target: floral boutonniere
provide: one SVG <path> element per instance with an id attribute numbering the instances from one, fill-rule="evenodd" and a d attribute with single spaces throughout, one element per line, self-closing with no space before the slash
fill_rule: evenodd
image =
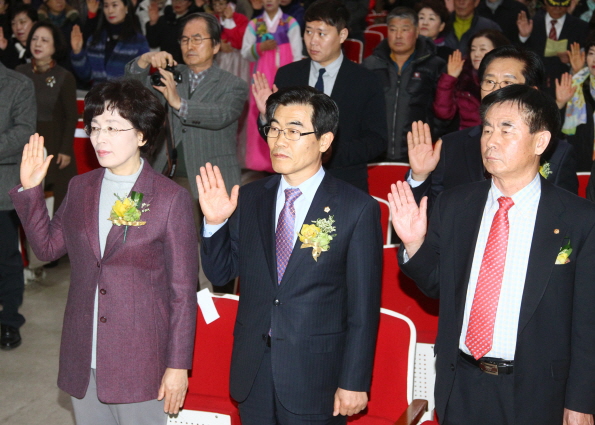
<path id="1" fill-rule="evenodd" d="M 558 255 L 556 259 L 555 264 L 565 264 L 570 262 L 569 257 L 571 254 L 573 250 L 570 243 L 569 239 L 568 242 L 562 247 L 561 247 Z"/>
<path id="2" fill-rule="evenodd" d="M 549 162 L 546 161 L 540 166 L 539 171 L 540 175 L 546 179 L 548 178 L 548 176 L 552 174 L 551 168 Z"/>
<path id="3" fill-rule="evenodd" d="M 119 226 L 123 225 L 125 226 L 124 241 L 125 243 L 128 226 L 138 227 L 146 224 L 146 221 L 140 221 L 141 213 L 149 211 L 149 204 L 144 203 L 142 202 L 143 194 L 138 192 L 132 191 L 129 197 L 123 198 L 120 197 L 116 194 L 117 199 L 111 210 L 110 216 L 108 219 L 115 225 Z"/>
<path id="4" fill-rule="evenodd" d="M 333 216 L 330 216 L 326 219 L 319 219 L 312 221 L 315 224 L 304 224 L 298 236 L 302 243 L 301 248 L 312 248 L 312 256 L 316 262 L 321 252 L 330 250 L 330 243 L 337 234 L 330 234 L 336 231 L 335 225 L 333 227 L 334 220 Z M 327 208 L 325 208 L 325 212 L 331 211 Z"/>

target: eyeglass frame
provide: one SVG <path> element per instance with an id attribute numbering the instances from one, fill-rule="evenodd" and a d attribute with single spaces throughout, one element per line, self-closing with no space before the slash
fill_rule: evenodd
<path id="1" fill-rule="evenodd" d="M 315 131 L 307 132 L 302 132 L 298 130 L 289 128 L 282 129 L 268 125 L 263 127 L 263 131 L 264 133 L 267 138 L 271 138 L 278 139 L 282 133 L 287 140 L 292 141 L 298 141 L 300 140 L 302 136 L 310 135 L 311 134 L 315 134 Z M 291 130 L 296 132 L 299 133 L 299 137 L 296 139 L 290 139 L 287 135 L 286 130 Z M 276 128 L 279 130 L 279 134 L 276 137 L 268 135 L 268 130 L 269 132 L 271 128 Z"/>
<path id="2" fill-rule="evenodd" d="M 515 84 L 520 84 L 517 82 L 507 81 L 505 80 L 500 82 L 496 82 L 492 80 L 487 79 L 483 79 L 480 84 L 480 89 L 484 91 L 494 91 L 498 85 L 498 89 L 504 88 L 502 86 L 503 83 L 507 83 L 504 87 Z M 484 83 L 489 81 L 492 81 L 492 88 L 490 89 L 486 89 L 483 87 Z"/>
<path id="3" fill-rule="evenodd" d="M 206 40 L 213 39 L 213 37 L 207 37 L 205 38 L 198 34 L 190 37 L 187 37 L 183 36 L 178 39 L 178 42 L 181 46 L 188 45 L 191 43 L 197 46 L 202 45 L 203 41 Z M 194 40 L 198 39 L 200 37 L 201 42 L 195 42 Z"/>
<path id="4" fill-rule="evenodd" d="M 84 131 L 85 129 L 85 133 L 90 137 L 88 138 L 94 137 L 98 137 L 101 133 L 105 131 L 109 138 L 110 137 L 116 137 L 120 132 L 133 130 L 136 128 L 123 129 L 119 129 L 109 126 L 105 127 L 107 128 L 95 127 L 99 130 L 96 131 L 97 136 L 93 136 L 93 127 L 87 126 L 85 126 Z"/>

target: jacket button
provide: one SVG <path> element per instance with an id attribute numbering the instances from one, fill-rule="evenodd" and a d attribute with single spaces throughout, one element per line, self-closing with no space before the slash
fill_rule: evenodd
<path id="1" fill-rule="evenodd" d="M 106 323 L 107 319 L 105 317 L 101 317 L 100 320 L 101 323 Z"/>
<path id="2" fill-rule="evenodd" d="M 275 307 L 276 306 L 279 306 L 281 304 L 279 300 L 277 298 L 274 302 Z"/>
<path id="3" fill-rule="evenodd" d="M 455 371 L 455 367 L 454 364 L 452 364 L 450 365 L 451 371 Z"/>
<path id="4" fill-rule="evenodd" d="M 185 133 L 186 133 L 186 129 L 182 129 L 182 132 Z"/>
<path id="5" fill-rule="evenodd" d="M 97 267 L 100 267 L 100 263 L 98 260 L 97 265 Z"/>
<path id="6" fill-rule="evenodd" d="M 106 290 L 104 289 L 102 289 L 99 291 L 101 295 L 105 295 L 106 294 Z"/>

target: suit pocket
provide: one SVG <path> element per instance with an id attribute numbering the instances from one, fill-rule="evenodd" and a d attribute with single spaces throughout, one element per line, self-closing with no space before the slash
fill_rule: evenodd
<path id="1" fill-rule="evenodd" d="M 553 360 L 551 363 L 551 375 L 554 380 L 559 381 L 563 381 L 567 379 L 569 374 L 570 360 Z"/>
<path id="2" fill-rule="evenodd" d="M 309 351 L 312 353 L 327 353 L 343 349 L 346 333 L 345 331 L 337 333 L 331 334 L 317 335 L 313 335 L 309 337 Z"/>

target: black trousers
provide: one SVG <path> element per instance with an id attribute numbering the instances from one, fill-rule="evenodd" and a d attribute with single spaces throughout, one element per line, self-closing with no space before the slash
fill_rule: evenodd
<path id="1" fill-rule="evenodd" d="M 18 328 L 24 324 L 25 318 L 17 311 L 23 300 L 24 286 L 23 264 L 21 255 L 18 245 L 18 232 L 19 220 L 15 210 L 2 210 L 0 213 L 0 304 L 4 308 L 0 312 L 0 323 L 6 325 Z"/>
<path id="2" fill-rule="evenodd" d="M 514 425 L 514 374 L 506 375 L 491 375 L 482 371 L 459 356 L 452 391 L 449 398 L 444 419 L 440 421 L 441 425 L 469 425 L 473 424 L 490 425 Z"/>
<path id="3" fill-rule="evenodd" d="M 302 415 L 293 413 L 284 408 L 277 397 L 273 380 L 270 348 L 267 347 L 261 364 L 253 385 L 247 399 L 239 404 L 239 408 L 242 425 L 346 425 L 346 416 L 332 416 L 332 406 L 329 406 L 330 410 L 330 415 Z"/>

